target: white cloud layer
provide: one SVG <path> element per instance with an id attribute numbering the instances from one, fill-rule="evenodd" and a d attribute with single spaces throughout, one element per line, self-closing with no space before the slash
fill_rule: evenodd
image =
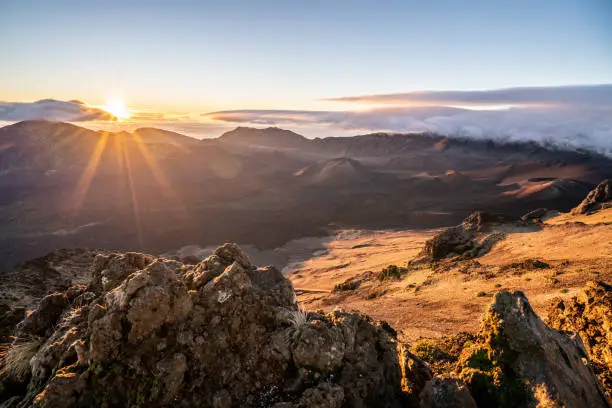
<path id="1" fill-rule="evenodd" d="M 46 99 L 33 102 L 0 102 L 0 121 L 44 120 L 78 122 L 96 120 L 114 120 L 113 116 L 104 110 L 90 106 L 78 100 L 67 101 L 60 101 L 52 99 Z"/>
<path id="2" fill-rule="evenodd" d="M 330 134 L 334 131 L 371 132 L 415 132 L 430 131 L 445 135 L 476 139 L 489 139 L 502 142 L 525 141 L 534 141 L 542 144 L 565 149 L 583 148 L 612 156 L 612 107 L 598 106 L 563 106 L 544 108 L 516 108 L 500 110 L 473 110 L 441 107 L 401 108 L 396 107 L 359 111 L 292 111 L 252 110 L 213 112 L 205 115 L 215 120 L 239 124 L 268 125 L 290 127 L 298 125 L 301 127 L 326 125 L 330 127 Z"/>

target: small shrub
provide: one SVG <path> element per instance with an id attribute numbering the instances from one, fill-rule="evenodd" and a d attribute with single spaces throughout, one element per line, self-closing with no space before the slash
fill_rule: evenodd
<path id="1" fill-rule="evenodd" d="M 565 294 L 569 292 L 570 291 L 566 288 L 563 289 L 562 290 L 561 288 L 560 293 Z"/>
<path id="2" fill-rule="evenodd" d="M 411 348 L 411 352 L 424 361 L 430 363 L 443 359 L 445 360 L 450 358 L 450 355 L 443 350 L 430 340 L 420 340 Z"/>
<path id="3" fill-rule="evenodd" d="M 503 286 L 499 283 L 496 283 L 495 286 L 495 288 L 499 288 Z"/>
<path id="4" fill-rule="evenodd" d="M 383 268 L 379 275 L 379 280 L 382 281 L 390 279 L 400 279 L 402 273 L 406 273 L 407 269 L 402 267 L 398 267 L 397 265 L 390 265 L 385 268 Z"/>
<path id="5" fill-rule="evenodd" d="M 487 293 L 483 291 L 481 291 L 477 293 L 476 296 L 479 297 L 483 297 L 487 296 Z"/>
<path id="6" fill-rule="evenodd" d="M 346 281 L 335 285 L 332 291 L 335 292 L 351 291 L 355 290 L 360 287 L 361 282 L 357 280 L 348 280 Z"/>
<path id="7" fill-rule="evenodd" d="M 515 262 L 502 266 L 499 270 L 505 271 L 513 269 L 516 270 L 527 270 L 532 271 L 530 270 L 545 269 L 550 268 L 550 265 L 548 263 L 541 261 L 537 259 L 528 259 L 519 262 Z"/>

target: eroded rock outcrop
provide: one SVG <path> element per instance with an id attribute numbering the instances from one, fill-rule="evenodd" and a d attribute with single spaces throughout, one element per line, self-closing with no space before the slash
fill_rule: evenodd
<path id="1" fill-rule="evenodd" d="M 605 180 L 595 187 L 579 205 L 572 210 L 572 214 L 589 214 L 607 206 L 612 205 L 612 179 Z"/>
<path id="2" fill-rule="evenodd" d="M 432 238 L 426 242 L 422 254 L 434 260 L 438 260 L 450 256 L 455 256 L 473 250 L 476 246 L 474 239 L 474 233 L 468 230 L 462 225 L 448 228 L 441 231 Z"/>
<path id="3" fill-rule="evenodd" d="M 570 408 L 589 407 L 609 407 L 608 403 L 586 359 L 586 353 L 579 342 L 547 326 L 533 311 L 522 292 L 502 292 L 497 294 L 483 320 L 483 325 L 478 340 L 463 350 L 458 367 L 460 379 L 466 383 L 479 407 L 491 406 L 502 407 L 562 407 Z"/>
<path id="4" fill-rule="evenodd" d="M 483 255 L 490 251 L 493 246 L 499 241 L 505 237 L 504 232 L 494 231 L 496 227 L 502 224 L 510 222 L 508 218 L 502 215 L 488 213 L 477 211 L 465 218 L 460 225 L 448 228 L 442 230 L 425 243 L 421 256 L 434 261 L 446 258 L 459 256 L 464 259 L 469 259 Z"/>
<path id="5" fill-rule="evenodd" d="M 592 362 L 593 368 L 606 392 L 608 398 L 612 400 L 612 287 L 602 282 L 588 282 L 586 287 L 575 297 L 568 300 L 561 300 L 555 301 L 549 312 L 547 323 L 555 329 L 578 334 L 584 345 Z"/>
<path id="6" fill-rule="evenodd" d="M 496 224 L 502 224 L 510 221 L 509 218 L 501 214 L 496 214 L 479 211 L 475 211 L 463 220 L 461 225 L 468 231 L 477 232 L 482 232 L 491 230 Z"/>
<path id="7" fill-rule="evenodd" d="M 39 343 L 26 358 L 27 375 L 22 378 L 10 378 L 12 389 L 0 389 L 0 399 L 16 407 L 161 407 L 170 406 L 193 407 L 398 407 L 403 405 L 402 374 L 393 331 L 365 316 L 339 311 L 324 315 L 299 311 L 291 283 L 274 268 L 255 268 L 235 244 L 226 244 L 196 266 L 134 253 L 96 256 L 91 284 L 46 297 L 38 308 L 21 326 L 21 330 Z M 50 316 L 45 324 L 40 323 L 43 315 Z"/>

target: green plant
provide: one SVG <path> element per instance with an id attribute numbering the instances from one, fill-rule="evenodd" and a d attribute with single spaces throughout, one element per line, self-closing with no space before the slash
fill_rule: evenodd
<path id="1" fill-rule="evenodd" d="M 487 296 L 487 293 L 483 291 L 481 291 L 477 293 L 476 296 L 480 297 L 484 297 Z"/>
<path id="2" fill-rule="evenodd" d="M 420 340 L 411 348 L 411 352 L 423 360 L 429 363 L 433 363 L 437 360 L 450 358 L 449 354 L 444 351 L 433 342 L 429 340 Z"/>
<path id="3" fill-rule="evenodd" d="M 569 292 L 570 291 L 566 288 L 563 289 L 562 290 L 561 288 L 560 293 L 565 294 Z"/>

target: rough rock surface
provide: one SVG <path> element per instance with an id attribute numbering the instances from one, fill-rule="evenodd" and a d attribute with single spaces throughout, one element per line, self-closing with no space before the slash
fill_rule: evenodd
<path id="1" fill-rule="evenodd" d="M 607 205 L 612 205 L 612 179 L 605 180 L 595 187 L 579 205 L 572 210 L 572 213 L 577 214 L 588 214 L 596 211 Z"/>
<path id="2" fill-rule="evenodd" d="M 236 244 L 226 244 L 196 266 L 136 253 L 101 255 L 95 258 L 91 283 L 45 297 L 38 309 L 19 326 L 22 334 L 28 333 L 41 344 L 26 360 L 30 372 L 21 380 L 0 375 L 0 400 L 12 407 L 216 407 L 401 407 L 406 399 L 401 387 L 402 375 L 394 333 L 388 327 L 359 314 L 336 311 L 326 315 L 300 312 L 291 283 L 274 268 L 255 268 Z"/>
<path id="3" fill-rule="evenodd" d="M 471 250 L 475 248 L 474 233 L 467 230 L 464 226 L 460 225 L 454 227 L 448 228 L 441 231 L 425 243 L 423 254 L 424 255 L 434 260 L 438 260 L 449 256 L 458 255 Z"/>
<path id="4" fill-rule="evenodd" d="M 91 278 L 93 258 L 102 251 L 79 249 L 60 249 L 41 257 L 26 262 L 4 271 L 0 271 L 0 303 L 5 303 L 13 307 L 25 307 L 32 308 L 41 298 L 50 293 L 67 290 L 70 286 L 80 284 L 87 284 Z"/>
<path id="5" fill-rule="evenodd" d="M 414 395 L 419 395 L 425 386 L 426 383 L 433 378 L 433 373 L 430 367 L 425 362 L 409 351 L 405 345 L 400 345 L 398 350 L 399 352 L 399 358 L 402 371 L 402 388 L 406 391 Z"/>
<path id="6" fill-rule="evenodd" d="M 575 297 L 568 300 L 561 300 L 555 301 L 549 313 L 547 322 L 551 327 L 563 331 L 577 333 L 582 341 L 592 362 L 594 370 L 603 386 L 608 398 L 612 400 L 612 287 L 602 282 L 588 282 L 586 287 Z"/>
<path id="7" fill-rule="evenodd" d="M 505 223 L 510 221 L 506 216 L 499 214 L 494 214 L 480 211 L 476 211 L 468 216 L 463 220 L 461 225 L 468 231 L 475 232 L 482 232 L 490 230 L 495 224 Z"/>
<path id="8" fill-rule="evenodd" d="M 7 343 L 10 339 L 10 337 L 14 331 L 18 323 L 24 319 L 25 315 L 25 308 L 21 307 L 12 307 L 6 304 L 0 304 L 0 343 Z"/>
<path id="9" fill-rule="evenodd" d="M 256 268 L 235 244 L 225 244 L 196 265 L 136 253 L 100 254 L 93 259 L 91 279 L 87 285 L 75 285 L 62 292 L 50 294 L 16 328 L 13 344 L 0 348 L 0 408 L 61 407 L 271 407 L 275 408 L 432 407 L 608 407 L 579 337 L 572 338 L 545 325 L 532 310 L 522 293 L 499 293 L 486 315 L 479 335 L 458 335 L 452 342 L 458 347 L 442 366 L 453 364 L 453 371 L 443 370 L 445 378 L 435 378 L 436 364 L 397 342 L 395 331 L 385 322 L 375 322 L 366 316 L 339 310 L 323 315 L 299 310 L 291 283 L 276 268 Z M 590 354 L 609 363 L 609 285 L 593 285 L 594 292 L 565 305 L 554 321 L 560 328 L 583 331 Z"/>
<path id="10" fill-rule="evenodd" d="M 475 232 L 463 224 L 442 230 L 425 243 L 421 256 L 429 260 L 437 261 L 446 258 L 461 257 L 458 259 L 469 259 L 481 256 L 490 251 L 495 244 L 506 237 L 506 234 L 502 232 L 480 233 Z"/>
<path id="11" fill-rule="evenodd" d="M 546 209 L 548 208 L 539 208 L 534 210 L 530 211 L 521 217 L 521 221 L 525 223 L 534 222 L 538 223 L 558 213 L 557 211 Z"/>
<path id="12" fill-rule="evenodd" d="M 469 391 L 465 385 L 453 378 L 436 378 L 431 380 L 425 385 L 424 389 L 420 395 L 420 408 L 478 408 Z"/>
<path id="13" fill-rule="evenodd" d="M 608 407 L 608 403 L 587 361 L 585 352 L 580 343 L 549 327 L 535 314 L 522 292 L 500 292 L 496 296 L 483 320 L 483 325 L 478 340 L 464 349 L 459 362 L 459 378 L 466 383 L 479 407 L 491 406 L 502 407 L 534 407 L 538 406 L 575 408 L 584 407 Z"/>

